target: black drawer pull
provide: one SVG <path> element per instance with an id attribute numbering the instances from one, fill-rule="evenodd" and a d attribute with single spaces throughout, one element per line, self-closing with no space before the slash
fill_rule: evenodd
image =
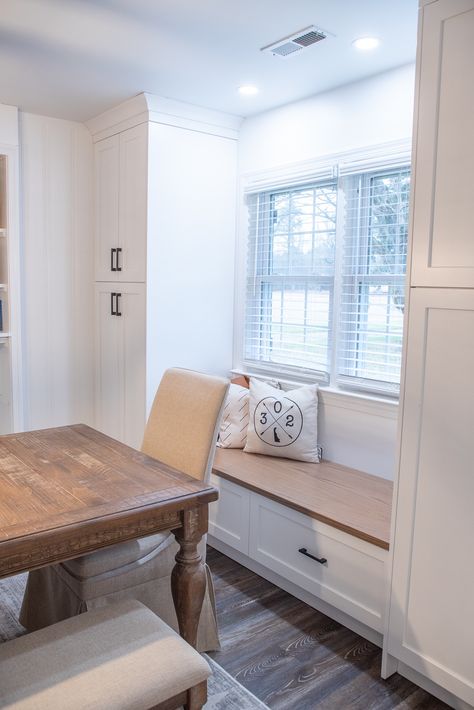
<path id="1" fill-rule="evenodd" d="M 121 298 L 122 294 L 120 293 L 116 293 L 116 310 L 115 315 L 118 316 L 122 316 L 122 312 L 119 309 L 119 298 Z"/>
<path id="2" fill-rule="evenodd" d="M 324 564 L 327 563 L 327 559 L 322 557 L 323 558 L 319 558 L 315 556 L 308 552 L 306 548 L 300 548 L 298 551 L 302 554 L 320 563 L 320 564 Z"/>
<path id="3" fill-rule="evenodd" d="M 115 265 L 114 257 L 117 253 L 117 249 L 115 248 L 111 248 L 111 257 L 110 270 L 114 272 L 115 271 L 117 271 L 117 269 Z"/>
<path id="4" fill-rule="evenodd" d="M 114 299 L 116 294 L 113 292 L 109 295 L 111 295 L 111 315 L 114 316 L 116 315 L 116 312 L 114 308 Z"/>
<path id="5" fill-rule="evenodd" d="M 119 264 L 119 258 L 122 251 L 122 248 L 117 248 L 116 251 L 116 271 L 120 272 L 122 271 L 122 267 Z"/>

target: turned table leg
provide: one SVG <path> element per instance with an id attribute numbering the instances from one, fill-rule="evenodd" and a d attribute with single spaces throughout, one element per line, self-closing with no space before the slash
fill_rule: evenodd
<path id="1" fill-rule="evenodd" d="M 182 516 L 183 526 L 173 531 L 180 548 L 176 556 L 176 563 L 172 571 L 171 580 L 172 595 L 178 620 L 180 634 L 191 646 L 196 647 L 198 625 L 206 588 L 206 577 L 205 568 L 197 548 L 198 543 L 207 530 L 207 519 L 208 509 L 206 504 L 190 510 L 183 511 Z"/>

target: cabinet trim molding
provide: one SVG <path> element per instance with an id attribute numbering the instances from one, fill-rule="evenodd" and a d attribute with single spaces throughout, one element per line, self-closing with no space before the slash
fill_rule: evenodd
<path id="1" fill-rule="evenodd" d="M 238 140 L 240 127 L 243 119 L 234 115 L 212 110 L 143 92 L 113 108 L 85 122 L 95 142 L 101 140 L 143 123 L 151 122 L 174 126 L 235 140 Z"/>

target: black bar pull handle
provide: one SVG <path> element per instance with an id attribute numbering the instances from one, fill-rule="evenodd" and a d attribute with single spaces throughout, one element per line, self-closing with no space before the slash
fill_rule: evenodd
<path id="1" fill-rule="evenodd" d="M 113 291 L 111 294 L 111 314 L 112 316 L 116 315 L 116 311 L 114 309 L 114 298 L 116 294 Z"/>
<path id="2" fill-rule="evenodd" d="M 121 272 L 122 270 L 122 268 L 119 264 L 119 257 L 122 252 L 122 248 L 116 248 L 116 271 Z"/>
<path id="3" fill-rule="evenodd" d="M 115 271 L 117 271 L 117 269 L 115 265 L 114 255 L 116 255 L 117 251 L 117 249 L 115 248 L 111 248 L 111 257 L 110 270 L 114 272 Z"/>
<path id="4" fill-rule="evenodd" d="M 120 311 L 119 310 L 119 299 L 122 295 L 121 293 L 117 293 L 115 294 L 116 298 L 116 310 L 115 315 L 118 316 L 122 316 L 122 312 Z"/>
<path id="5" fill-rule="evenodd" d="M 321 564 L 323 564 L 327 563 L 327 559 L 322 557 L 320 558 L 317 557 L 308 552 L 306 548 L 301 548 L 297 551 L 302 554 L 316 561 Z"/>

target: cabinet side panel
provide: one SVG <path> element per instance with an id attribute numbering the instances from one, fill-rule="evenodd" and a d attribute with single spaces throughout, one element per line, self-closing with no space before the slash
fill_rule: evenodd
<path id="1" fill-rule="evenodd" d="M 232 365 L 236 177 L 236 144 L 234 140 L 174 127 L 150 123 L 147 286 L 147 403 L 149 408 L 163 372 L 169 366 L 179 366 L 217 374 L 226 374 Z"/>

